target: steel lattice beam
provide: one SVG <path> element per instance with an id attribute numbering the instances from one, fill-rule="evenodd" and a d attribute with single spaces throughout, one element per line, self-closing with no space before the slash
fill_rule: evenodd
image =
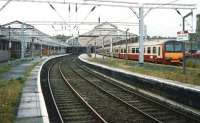
<path id="1" fill-rule="evenodd" d="M 108 2 L 104 1 L 78 1 L 70 0 L 66 1 L 64 0 L 60 1 L 62 0 L 11 0 L 14 2 L 24 2 L 47 3 L 64 4 L 70 4 L 87 5 L 103 6 L 120 7 L 136 8 L 140 8 L 142 6 L 138 3 L 130 2 L 120 2 L 112 1 Z M 147 8 L 164 9 L 196 9 L 196 4 L 172 4 L 168 3 L 170 4 L 160 3 L 144 3 L 143 2 L 142 7 Z M 5 0 L 0 0 L 3 1 L 7 1 Z"/>
<path id="2" fill-rule="evenodd" d="M 26 23 L 33 25 L 96 25 L 100 23 L 96 22 L 79 22 L 75 21 L 77 22 L 69 21 L 71 22 L 61 21 L 26 21 Z M 138 23 L 130 22 L 107 22 L 110 23 L 117 25 L 125 25 L 128 26 L 126 25 L 131 26 L 138 26 Z"/>

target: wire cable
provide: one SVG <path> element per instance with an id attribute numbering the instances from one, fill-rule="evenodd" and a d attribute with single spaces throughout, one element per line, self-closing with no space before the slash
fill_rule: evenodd
<path id="1" fill-rule="evenodd" d="M 65 20 L 59 13 L 51 3 L 48 3 L 49 5 L 56 13 L 65 23 L 66 21 Z"/>
<path id="2" fill-rule="evenodd" d="M 9 4 L 12 0 L 8 0 L 0 9 L 0 12 Z"/>

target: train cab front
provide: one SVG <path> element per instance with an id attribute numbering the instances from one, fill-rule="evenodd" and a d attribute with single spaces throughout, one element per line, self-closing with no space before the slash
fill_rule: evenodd
<path id="1" fill-rule="evenodd" d="M 166 64 L 171 64 L 180 65 L 182 61 L 183 57 L 183 50 L 182 52 L 183 48 L 183 43 L 175 40 L 172 40 L 165 42 L 164 47 L 164 60 Z"/>

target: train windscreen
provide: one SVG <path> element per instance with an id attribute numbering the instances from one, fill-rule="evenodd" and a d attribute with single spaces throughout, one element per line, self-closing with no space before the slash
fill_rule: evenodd
<path id="1" fill-rule="evenodd" d="M 174 51 L 177 52 L 181 52 L 182 50 L 182 43 L 180 42 L 175 42 L 174 45 Z"/>
<path id="2" fill-rule="evenodd" d="M 170 42 L 166 42 L 165 45 L 165 50 L 168 52 L 181 52 L 182 50 L 182 46 L 183 48 L 182 42 L 174 41 L 168 41 Z"/>

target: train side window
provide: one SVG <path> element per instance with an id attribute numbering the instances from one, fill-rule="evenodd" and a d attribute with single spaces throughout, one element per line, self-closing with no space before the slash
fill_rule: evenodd
<path id="1" fill-rule="evenodd" d="M 139 53 L 139 48 L 136 48 L 136 53 Z"/>
<path id="2" fill-rule="evenodd" d="M 135 53 L 135 48 L 132 48 L 132 53 Z"/>
<path id="3" fill-rule="evenodd" d="M 146 52 L 146 48 L 144 48 L 144 54 Z"/>
<path id="4" fill-rule="evenodd" d="M 160 47 L 158 47 L 158 54 L 160 57 Z"/>
<path id="5" fill-rule="evenodd" d="M 150 54 L 151 52 L 151 47 L 148 47 L 147 49 L 147 53 Z"/>
<path id="6" fill-rule="evenodd" d="M 156 54 L 156 47 L 153 47 L 153 54 Z"/>

